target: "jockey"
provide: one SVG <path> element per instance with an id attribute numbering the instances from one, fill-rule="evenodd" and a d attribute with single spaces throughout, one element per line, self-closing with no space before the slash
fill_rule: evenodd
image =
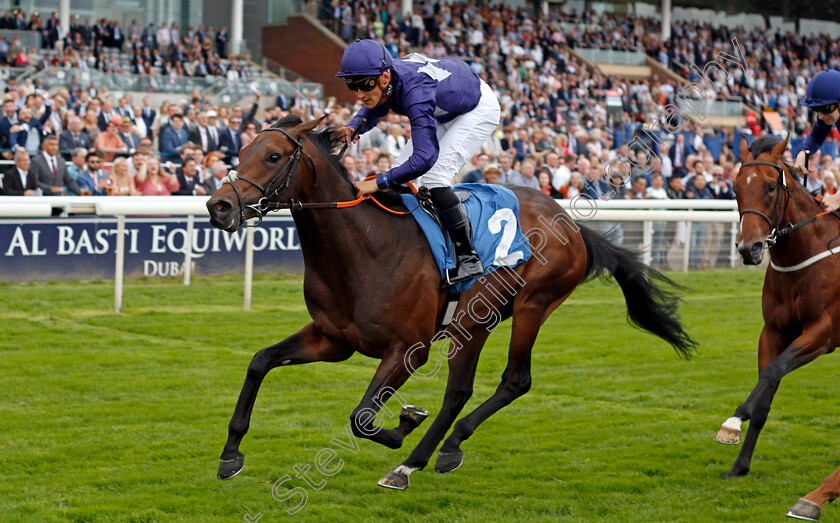
<path id="1" fill-rule="evenodd" d="M 341 77 L 363 106 L 347 127 L 341 129 L 348 144 L 357 126 L 360 133 L 368 132 L 391 110 L 398 114 L 408 116 L 412 134 L 389 171 L 377 175 L 376 180 L 362 181 L 354 183 L 359 195 L 369 194 L 422 177 L 417 184 L 429 187 L 432 200 L 439 212 L 454 244 L 457 257 L 457 273 L 449 277 L 450 284 L 484 274 L 484 267 L 473 246 L 469 217 L 452 189 L 452 179 L 495 130 L 500 121 L 500 105 L 493 91 L 466 63 L 454 58 L 431 59 L 419 54 L 412 54 L 394 60 L 384 46 L 374 40 L 356 40 L 345 49 L 341 63 L 341 71 L 335 75 Z"/>
<path id="2" fill-rule="evenodd" d="M 800 173 L 807 172 L 809 159 L 812 154 L 818 151 L 834 125 L 840 127 L 840 76 L 840 72 L 829 69 L 816 74 L 808 83 L 805 99 L 800 100 L 801 105 L 812 108 L 817 114 L 817 119 L 808 137 L 804 140 L 801 150 L 796 156 L 794 168 Z M 840 193 L 833 195 L 825 195 L 821 203 L 826 211 L 833 211 L 840 208 Z"/>

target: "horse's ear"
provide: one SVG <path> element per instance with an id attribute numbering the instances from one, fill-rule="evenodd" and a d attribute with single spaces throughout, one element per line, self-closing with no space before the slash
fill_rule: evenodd
<path id="1" fill-rule="evenodd" d="M 740 143 L 740 154 L 742 163 L 745 162 L 749 154 L 751 159 L 751 154 L 749 148 L 749 143 L 746 136 L 742 136 L 742 139 Z"/>
<path id="2" fill-rule="evenodd" d="M 307 135 L 320 125 L 326 116 L 302 123 L 295 127 L 295 132 L 301 139 Z"/>
<path id="3" fill-rule="evenodd" d="M 785 139 L 778 144 L 772 149 L 772 153 L 775 158 L 781 158 L 787 148 L 789 135 Z"/>

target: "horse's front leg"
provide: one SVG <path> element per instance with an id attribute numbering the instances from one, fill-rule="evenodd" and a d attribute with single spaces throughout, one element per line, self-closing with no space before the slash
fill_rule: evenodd
<path id="1" fill-rule="evenodd" d="M 354 350 L 345 344 L 331 339 L 323 335 L 314 324 L 311 323 L 298 332 L 270 347 L 261 350 L 255 354 L 249 365 L 245 381 L 238 399 L 234 413 L 229 424 L 227 440 L 220 461 L 218 475 L 219 479 L 230 479 L 242 470 L 244 463 L 244 455 L 238 450 L 241 440 L 249 428 L 250 417 L 261 382 L 269 371 L 275 367 L 323 361 L 335 362 L 345 360 L 353 354 Z"/>
<path id="2" fill-rule="evenodd" d="M 740 441 L 740 426 L 743 421 L 750 420 L 749 428 L 739 455 L 730 471 L 722 475 L 723 479 L 744 475 L 749 472 L 752 457 L 759 434 L 767 419 L 772 401 L 781 379 L 787 374 L 829 351 L 828 345 L 830 318 L 822 317 L 821 320 L 811 325 L 778 355 L 773 357 L 781 339 L 780 335 L 766 326 L 762 332 L 759 345 L 759 381 L 746 400 L 736 410 L 735 415 L 727 420 L 722 426 L 715 439 L 721 443 L 736 444 Z"/>
<path id="3" fill-rule="evenodd" d="M 350 427 L 356 437 L 368 439 L 392 449 L 400 448 L 405 437 L 417 427 L 429 415 L 428 411 L 408 404 L 397 392 L 410 376 L 410 369 L 416 368 L 425 363 L 428 353 L 428 347 L 418 347 L 417 349 L 407 350 L 391 349 L 386 352 L 363 398 L 351 415 Z M 393 416 L 393 412 L 383 405 L 394 395 L 402 405 L 397 428 L 387 429 L 373 422 L 381 408 L 389 418 Z"/>
<path id="4" fill-rule="evenodd" d="M 813 521 L 817 521 L 821 515 L 823 503 L 831 503 L 840 496 L 840 467 L 835 472 L 825 479 L 819 488 L 811 492 L 799 500 L 786 514 L 787 516 L 799 519 L 803 519 Z"/>

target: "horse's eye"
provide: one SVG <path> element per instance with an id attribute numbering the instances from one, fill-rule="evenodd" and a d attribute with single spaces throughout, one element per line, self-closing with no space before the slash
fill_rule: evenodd
<path id="1" fill-rule="evenodd" d="M 281 157 L 282 156 L 278 153 L 273 153 L 267 158 L 268 162 L 275 163 L 280 161 Z"/>
<path id="2" fill-rule="evenodd" d="M 769 192 L 771 192 L 775 191 L 777 186 L 775 182 L 771 182 L 768 187 Z"/>

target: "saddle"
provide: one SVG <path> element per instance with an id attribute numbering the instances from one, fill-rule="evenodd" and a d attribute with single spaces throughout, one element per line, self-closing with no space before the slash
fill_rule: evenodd
<path id="1" fill-rule="evenodd" d="M 420 207 L 424 212 L 436 225 L 441 232 L 448 250 L 450 253 L 454 253 L 454 245 L 438 211 L 431 198 L 430 190 L 425 186 L 421 186 L 415 195 L 418 200 Z M 441 284 L 441 289 L 447 289 L 447 303 L 445 307 L 443 316 L 438 327 L 438 331 L 447 327 L 451 322 L 460 300 L 461 290 L 456 286 L 451 286 L 445 277 Z M 462 204 L 470 198 L 470 193 L 463 191 L 454 191 Z M 409 187 L 400 185 L 397 192 L 408 194 L 413 193 Z"/>
<path id="2" fill-rule="evenodd" d="M 430 190 L 426 186 L 422 186 L 417 189 L 416 196 L 421 208 L 428 217 L 433 220 L 442 233 L 448 246 L 453 249 L 449 236 L 448 231 L 445 227 L 439 214 L 431 198 Z M 468 200 L 471 196 L 469 192 L 461 190 L 456 190 L 455 193 L 459 200 L 462 204 Z M 412 194 L 411 188 L 401 185 L 397 191 L 402 194 Z"/>

